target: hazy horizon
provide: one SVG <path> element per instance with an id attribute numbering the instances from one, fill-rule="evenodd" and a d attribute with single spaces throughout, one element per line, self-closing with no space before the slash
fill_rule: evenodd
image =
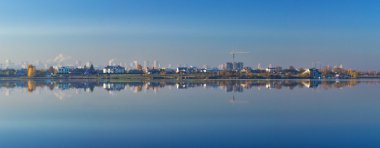
<path id="1" fill-rule="evenodd" d="M 112 58 L 115 63 L 128 64 L 136 60 L 141 62 L 157 60 L 162 65 L 172 64 L 173 66 L 186 64 L 198 66 L 206 64 L 211 66 L 215 66 L 232 60 L 229 52 L 235 49 L 248 52 L 248 54 L 237 55 L 237 61 L 242 61 L 248 66 L 255 66 L 259 63 L 264 66 L 271 65 L 305 67 L 316 65 L 338 65 L 342 64 L 346 67 L 364 70 L 380 70 L 378 59 L 380 44 L 378 40 L 380 36 L 380 2 L 371 0 L 359 1 L 329 1 L 325 0 L 313 1 L 290 0 L 282 1 L 236 1 L 228 0 L 208 1 L 194 0 L 190 1 L 172 0 L 155 1 L 151 0 L 128 1 L 111 0 L 107 1 L 91 0 L 76 1 L 72 0 L 61 1 L 39 0 L 34 1 L 20 0 L 13 1 L 0 1 L 0 63 L 4 64 L 7 59 L 17 64 L 24 63 L 55 63 L 74 64 L 78 61 L 83 64 L 89 61 L 97 65 L 106 65 Z"/>

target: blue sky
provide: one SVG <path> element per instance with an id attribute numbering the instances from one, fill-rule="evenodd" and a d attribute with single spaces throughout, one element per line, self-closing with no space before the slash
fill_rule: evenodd
<path id="1" fill-rule="evenodd" d="M 380 69 L 379 59 L 380 49 L 380 2 L 376 1 L 332 0 L 279 0 L 275 1 L 265 0 L 256 1 L 252 0 L 243 1 L 235 0 L 132 0 L 109 0 L 105 1 L 91 0 L 0 0 L 0 63 L 8 59 L 16 63 L 25 62 L 34 63 L 38 61 L 51 63 L 59 54 L 63 54 L 60 59 L 64 63 L 69 63 L 90 61 L 96 64 L 105 65 L 111 58 L 116 63 L 130 63 L 135 60 L 144 61 L 158 60 L 162 65 L 175 64 L 201 65 L 206 64 L 214 66 L 232 60 L 229 51 L 236 49 L 250 53 L 238 56 L 238 60 L 245 62 L 249 67 L 260 63 L 265 66 L 269 64 L 287 66 L 291 65 L 300 66 L 310 66 L 317 62 L 323 65 L 337 65 L 342 64 L 348 67 L 363 69 Z"/>

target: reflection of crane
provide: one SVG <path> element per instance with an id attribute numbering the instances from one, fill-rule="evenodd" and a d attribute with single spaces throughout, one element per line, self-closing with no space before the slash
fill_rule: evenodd
<path id="1" fill-rule="evenodd" d="M 232 55 L 233 61 L 234 63 L 235 61 L 236 54 L 246 54 L 249 52 L 244 52 L 233 50 L 229 53 Z"/>
<path id="2" fill-rule="evenodd" d="M 229 102 L 232 104 L 235 104 L 236 103 L 235 92 L 233 92 L 233 94 L 232 98 Z"/>

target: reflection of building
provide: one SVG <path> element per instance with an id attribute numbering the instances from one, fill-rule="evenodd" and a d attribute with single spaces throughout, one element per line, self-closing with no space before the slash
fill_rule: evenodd
<path id="1" fill-rule="evenodd" d="M 306 80 L 308 81 L 303 81 L 301 82 L 304 87 L 311 88 L 318 88 L 318 87 L 321 83 L 321 81 L 319 80 Z"/>
<path id="2" fill-rule="evenodd" d="M 243 87 L 239 85 L 227 85 L 226 88 L 226 92 L 243 92 Z"/>
<path id="3" fill-rule="evenodd" d="M 104 83 L 103 86 L 103 88 L 109 91 L 120 91 L 125 89 L 125 84 L 123 83 Z"/>
<path id="4" fill-rule="evenodd" d="M 177 83 L 176 85 L 177 89 L 186 89 L 187 87 L 187 85 L 183 83 Z"/>
<path id="5" fill-rule="evenodd" d="M 164 87 L 175 87 L 179 89 L 186 89 L 198 87 L 208 89 L 212 88 L 215 89 L 219 88 L 227 92 L 242 92 L 254 88 L 261 88 L 265 87 L 271 89 L 281 89 L 288 88 L 291 90 L 295 88 L 313 88 L 332 89 L 348 87 L 353 87 L 361 83 L 375 85 L 380 83 L 378 82 L 370 82 L 357 80 L 337 81 L 313 79 L 303 80 L 250 80 L 228 81 L 205 81 L 179 82 L 167 80 L 146 82 L 107 82 L 105 83 L 94 80 L 83 81 L 71 80 L 33 80 L 31 79 L 27 80 L 4 80 L 0 82 L 0 90 L 4 90 L 22 88 L 29 92 L 32 92 L 39 88 L 50 88 L 42 91 L 48 90 L 52 91 L 56 89 L 61 90 L 68 90 L 61 93 L 72 93 L 72 91 L 81 92 L 80 90 L 85 90 L 82 92 L 91 92 L 96 88 L 102 87 L 110 92 L 125 90 L 126 87 L 135 92 L 140 92 L 144 90 L 158 90 Z"/>
<path id="6" fill-rule="evenodd" d="M 62 82 L 64 83 L 59 83 L 58 86 L 58 88 L 62 90 L 66 90 L 70 88 L 71 84 L 66 82 Z"/>

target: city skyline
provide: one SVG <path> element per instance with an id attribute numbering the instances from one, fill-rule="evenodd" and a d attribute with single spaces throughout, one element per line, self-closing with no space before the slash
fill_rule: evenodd
<path id="1" fill-rule="evenodd" d="M 246 63 L 239 60 L 233 62 L 233 59 L 225 61 L 224 63 L 220 63 L 216 65 L 210 65 L 206 63 L 197 65 L 192 63 L 176 63 L 162 64 L 157 60 L 135 60 L 128 62 L 124 62 L 115 58 L 111 59 L 104 63 L 98 64 L 91 61 L 84 61 L 77 59 L 73 59 L 72 56 L 67 56 L 60 54 L 53 58 L 43 61 L 38 60 L 38 61 L 31 62 L 25 61 L 18 63 L 13 62 L 12 60 L 6 59 L 5 62 L 0 62 L 0 69 L 26 69 L 30 65 L 35 66 L 40 69 L 47 69 L 51 67 L 57 68 L 62 67 L 82 68 L 85 66 L 90 67 L 92 64 L 97 69 L 102 69 L 106 66 L 122 66 L 128 69 L 136 69 L 137 65 L 144 67 L 151 68 L 171 68 L 186 67 L 207 68 L 214 69 L 212 68 L 225 69 L 220 67 L 229 63 L 243 63 L 242 67 L 247 67 L 255 69 L 262 69 L 276 67 L 280 67 L 287 68 L 291 67 L 298 68 L 317 68 L 328 67 L 335 68 L 333 67 L 353 69 L 352 67 L 345 67 L 344 64 L 332 64 L 322 65 L 320 61 L 314 62 L 308 65 L 304 66 L 295 66 L 298 64 L 290 65 L 257 63 Z M 357 69 L 355 70 L 363 71 L 363 69 Z M 371 71 L 377 70 L 375 69 L 368 69 Z"/>
<path id="2" fill-rule="evenodd" d="M 257 64 L 287 66 L 293 65 L 297 67 L 310 67 L 317 63 L 321 65 L 338 65 L 342 64 L 346 67 L 362 70 L 379 70 L 380 66 L 377 59 L 380 54 L 379 29 L 380 19 L 379 1 L 299 1 L 295 0 L 279 1 L 203 1 L 194 0 L 190 2 L 169 0 L 161 1 L 119 1 L 115 0 L 107 1 L 54 1 L 40 0 L 34 1 L 19 0 L 15 1 L 0 1 L 0 63 L 4 64 L 7 59 L 16 64 L 27 63 L 54 63 L 55 58 L 65 64 L 76 64 L 77 60 L 84 64 L 89 61 L 97 65 L 107 65 L 112 58 L 117 63 L 130 63 L 136 60 L 140 62 L 158 60 L 162 65 L 185 64 L 200 66 L 205 64 L 215 66 L 232 60 L 229 52 L 234 49 L 249 52 L 249 54 L 238 55 L 237 59 L 252 67 Z"/>

